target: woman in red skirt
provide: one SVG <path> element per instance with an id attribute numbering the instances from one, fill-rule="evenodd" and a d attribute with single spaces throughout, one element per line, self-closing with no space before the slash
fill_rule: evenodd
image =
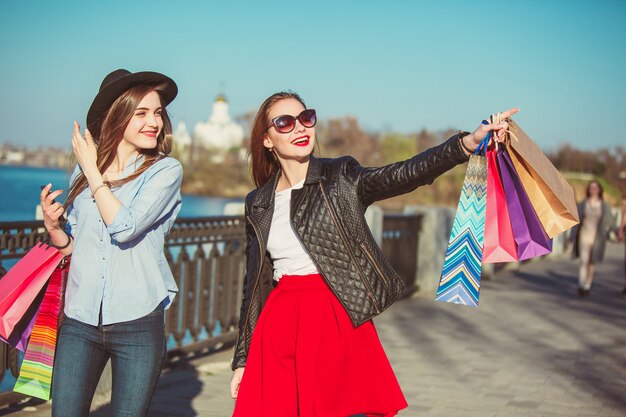
<path id="1" fill-rule="evenodd" d="M 481 125 L 473 133 L 461 132 L 445 142 L 410 159 L 380 168 L 364 168 L 352 157 L 325 159 L 314 157 L 316 113 L 295 93 L 277 93 L 267 98 L 257 113 L 251 136 L 252 172 L 257 188 L 246 197 L 246 269 L 238 335 L 232 367 L 231 395 L 237 399 L 233 417 L 346 417 L 356 415 L 392 417 L 407 405 L 371 319 L 387 308 L 403 292 L 404 282 L 391 267 L 374 241 L 364 218 L 365 209 L 373 202 L 409 192 L 469 159 L 470 155 L 489 131 L 496 131 L 496 139 L 502 137 L 508 123 Z M 503 114 L 507 118 L 518 110 L 513 109 Z"/>

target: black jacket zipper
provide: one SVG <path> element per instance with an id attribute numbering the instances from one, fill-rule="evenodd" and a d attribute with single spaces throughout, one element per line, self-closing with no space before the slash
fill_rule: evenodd
<path id="1" fill-rule="evenodd" d="M 344 245 L 348 251 L 350 256 L 356 267 L 359 273 L 361 281 L 368 291 L 367 295 L 377 314 L 381 314 L 381 311 L 375 300 L 373 296 L 373 291 L 371 287 L 365 278 L 363 273 L 358 263 L 351 247 L 349 244 L 342 226 L 341 225 L 336 217 L 336 214 L 331 206 L 325 190 L 322 184 L 323 183 L 319 183 L 322 194 L 327 205 L 332 218 L 335 225 L 340 233 Z"/>
<path id="2" fill-rule="evenodd" d="M 367 247 L 362 241 L 360 245 L 361 248 L 370 261 L 370 263 L 377 273 L 381 279 L 387 291 L 389 292 L 389 282 L 387 278 L 380 268 L 378 264 L 373 257 Z"/>

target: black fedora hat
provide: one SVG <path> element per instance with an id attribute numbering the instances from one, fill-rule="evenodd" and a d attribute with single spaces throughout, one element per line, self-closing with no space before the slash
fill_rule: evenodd
<path id="1" fill-rule="evenodd" d="M 147 71 L 133 73 L 124 69 L 118 69 L 108 74 L 102 82 L 98 93 L 92 103 L 87 114 L 87 128 L 93 133 L 110 107 L 120 95 L 129 89 L 137 85 L 144 84 L 156 84 L 165 83 L 167 86 L 161 98 L 163 102 L 164 107 L 173 101 L 176 96 L 178 91 L 176 83 L 170 78 L 160 73 Z"/>

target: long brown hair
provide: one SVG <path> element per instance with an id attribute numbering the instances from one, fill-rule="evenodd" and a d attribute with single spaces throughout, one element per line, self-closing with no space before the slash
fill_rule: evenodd
<path id="1" fill-rule="evenodd" d="M 586 189 L 586 197 L 587 199 L 591 197 L 591 185 L 595 183 L 598 186 L 599 190 L 599 199 L 602 200 L 603 200 L 603 188 L 601 184 L 597 180 L 593 180 L 589 182 Z"/>
<path id="2" fill-rule="evenodd" d="M 280 92 L 272 95 L 266 99 L 260 107 L 256 115 L 251 132 L 250 150 L 253 179 L 257 187 L 264 185 L 280 168 L 279 162 L 268 148 L 263 145 L 264 137 L 267 131 L 270 122 L 268 118 L 271 107 L 276 103 L 282 100 L 290 98 L 298 101 L 306 108 L 304 101 L 297 93 L 291 92 Z"/>
<path id="3" fill-rule="evenodd" d="M 97 165 L 100 172 L 104 173 L 115 159 L 118 146 L 122 140 L 125 130 L 141 100 L 150 92 L 155 91 L 162 97 L 167 84 L 141 84 L 131 88 L 118 97 L 108 110 L 101 123 L 96 126 L 91 131 L 97 150 Z M 170 118 L 164 107 L 161 114 L 163 122 L 163 127 L 157 139 L 157 146 L 152 149 L 140 149 L 139 153 L 144 155 L 143 163 L 134 173 L 121 180 L 111 181 L 110 186 L 118 187 L 135 179 L 156 162 L 169 154 L 172 148 L 172 127 Z M 65 205 L 66 209 L 74 200 L 88 185 L 86 177 L 80 172 L 71 185 Z"/>

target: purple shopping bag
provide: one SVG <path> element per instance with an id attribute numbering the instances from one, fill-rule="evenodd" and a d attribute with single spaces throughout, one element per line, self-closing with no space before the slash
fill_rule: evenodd
<path id="1" fill-rule="evenodd" d="M 552 239 L 550 239 L 543 228 L 517 173 L 506 149 L 501 146 L 497 153 L 497 159 L 500 170 L 501 178 L 513 231 L 514 238 L 517 244 L 518 257 L 519 261 L 547 254 L 552 251 Z"/>

